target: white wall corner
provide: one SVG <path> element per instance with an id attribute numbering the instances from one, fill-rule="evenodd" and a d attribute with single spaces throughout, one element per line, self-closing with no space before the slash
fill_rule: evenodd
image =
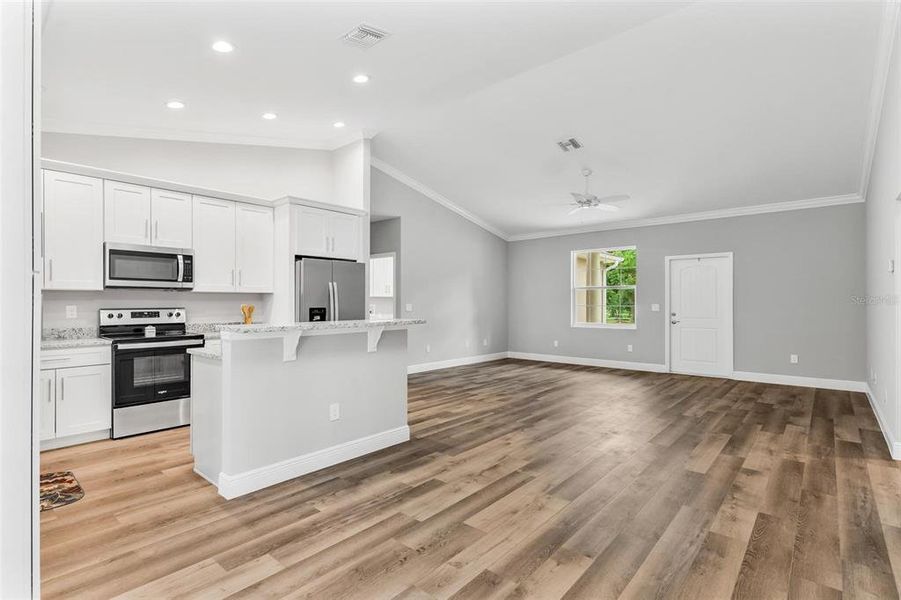
<path id="1" fill-rule="evenodd" d="M 865 392 L 884 437 L 890 453 L 894 460 L 901 460 L 901 442 L 899 442 L 895 435 L 887 425 L 888 421 L 883 414 L 875 395 L 870 387 L 867 384 Z"/>

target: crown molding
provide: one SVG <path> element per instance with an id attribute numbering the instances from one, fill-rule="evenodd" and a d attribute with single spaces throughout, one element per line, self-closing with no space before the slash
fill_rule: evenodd
<path id="1" fill-rule="evenodd" d="M 884 4 L 884 12 L 879 35 L 873 81 L 870 94 L 870 112 L 868 120 L 860 185 L 860 195 L 864 200 L 867 196 L 869 183 L 878 140 L 878 132 L 883 110 L 884 98 L 891 64 L 891 60 L 901 11 L 901 5 L 895 0 L 887 0 Z"/>
<path id="2" fill-rule="evenodd" d="M 450 200 L 422 183 L 372 155 L 371 160 L 371 166 L 424 195 L 430 199 L 480 227 L 505 241 L 510 241 L 508 234 L 493 226 L 474 214 L 454 203 Z"/>
<path id="3" fill-rule="evenodd" d="M 765 204 L 674 215 L 668 216 L 605 222 L 578 228 L 532 232 L 523 234 L 509 235 L 508 241 L 519 241 L 613 230 L 655 226 L 747 216 L 835 206 L 864 202 L 863 197 L 855 193 L 845 195 Z"/>
<path id="4" fill-rule="evenodd" d="M 357 132 L 350 132 L 325 141 L 317 140 L 286 138 L 184 130 L 174 130 L 155 128 L 123 127 L 99 123 L 66 123 L 46 118 L 42 123 L 42 132 L 125 138 L 131 138 L 186 142 L 262 146 L 309 150 L 332 151 L 354 142 L 373 138 L 376 132 L 371 130 L 364 130 Z"/>

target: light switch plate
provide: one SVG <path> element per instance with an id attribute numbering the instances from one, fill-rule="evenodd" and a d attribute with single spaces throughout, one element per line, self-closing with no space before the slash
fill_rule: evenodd
<path id="1" fill-rule="evenodd" d="M 65 309 L 66 311 L 66 319 L 74 319 L 78 318 L 77 315 L 77 305 L 66 305 Z"/>
<path id="2" fill-rule="evenodd" d="M 554 340 L 553 343 L 553 345 L 555 348 L 559 346 L 558 340 Z"/>
<path id="3" fill-rule="evenodd" d="M 411 303 L 407 303 L 405 306 L 406 313 L 407 312 L 412 312 L 413 310 L 413 304 Z"/>
<path id="4" fill-rule="evenodd" d="M 335 421 L 340 419 L 340 404 L 336 403 L 332 403 L 329 407 L 329 421 Z"/>
<path id="5" fill-rule="evenodd" d="M 634 345 L 631 344 L 627 345 L 627 352 L 633 352 L 633 346 Z"/>
<path id="6" fill-rule="evenodd" d="M 793 364 L 798 364 L 799 361 L 798 356 L 797 354 L 790 354 L 790 363 Z"/>
<path id="7" fill-rule="evenodd" d="M 660 310 L 660 305 L 656 303 L 652 304 L 651 305 L 651 311 L 654 312 L 659 312 Z"/>

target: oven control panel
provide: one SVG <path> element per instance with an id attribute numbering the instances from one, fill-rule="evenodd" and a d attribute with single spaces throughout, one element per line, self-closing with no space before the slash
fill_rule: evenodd
<path id="1" fill-rule="evenodd" d="M 184 308 L 105 308 L 99 310 L 99 321 L 101 326 L 106 325 L 150 325 L 170 323 L 186 323 L 186 312 Z"/>

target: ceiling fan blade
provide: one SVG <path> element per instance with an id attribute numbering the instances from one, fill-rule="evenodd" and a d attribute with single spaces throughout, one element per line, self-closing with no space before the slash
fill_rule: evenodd
<path id="1" fill-rule="evenodd" d="M 619 210 L 619 207 L 614 205 L 601 203 L 602 204 L 597 204 L 592 206 L 592 208 L 607 212 L 615 212 Z"/>
<path id="2" fill-rule="evenodd" d="M 630 199 L 630 196 L 626 194 L 619 194 L 615 195 L 611 195 L 599 198 L 599 202 L 606 203 L 620 202 L 625 201 Z"/>
<path id="3" fill-rule="evenodd" d="M 578 202 L 588 201 L 590 197 L 588 195 L 579 193 L 571 192 L 572 197 Z"/>
<path id="4" fill-rule="evenodd" d="M 587 207 L 579 205 L 581 206 L 577 206 L 570 211 L 569 210 L 568 215 L 572 215 L 582 210 Z"/>

